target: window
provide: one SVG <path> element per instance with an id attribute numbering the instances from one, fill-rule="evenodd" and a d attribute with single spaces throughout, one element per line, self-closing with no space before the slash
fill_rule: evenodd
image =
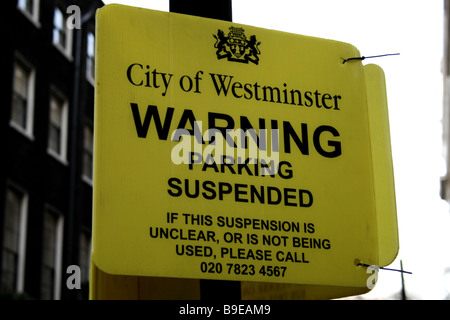
<path id="1" fill-rule="evenodd" d="M 14 66 L 12 104 L 10 124 L 20 132 L 31 138 L 33 137 L 33 124 L 34 102 L 34 70 L 20 59 L 16 59 Z"/>
<path id="2" fill-rule="evenodd" d="M 59 94 L 53 91 L 50 98 L 50 117 L 49 122 L 48 145 L 48 152 L 64 163 L 66 163 L 67 149 L 67 140 L 68 104 L 66 99 L 65 99 Z"/>
<path id="3" fill-rule="evenodd" d="M 28 200 L 27 195 L 15 188 L 8 187 L 6 195 L 6 204 L 4 220 L 2 257 L 1 288 L 3 292 L 22 292 L 24 284 L 25 251 L 26 235 L 27 210 Z"/>
<path id="4" fill-rule="evenodd" d="M 79 264 L 81 275 L 81 283 L 84 284 L 88 283 L 89 279 L 90 262 L 91 244 L 91 239 L 90 235 L 86 232 L 81 232 L 80 235 L 80 239 L 79 260 Z"/>
<path id="5" fill-rule="evenodd" d="M 63 11 L 57 6 L 54 11 L 54 15 L 53 38 L 53 42 L 57 48 L 61 50 L 67 57 L 71 58 L 72 44 L 72 29 L 67 27 L 67 15 L 63 13 Z"/>
<path id="6" fill-rule="evenodd" d="M 86 66 L 86 78 L 93 84 L 95 84 L 94 75 L 95 77 L 95 37 L 93 33 L 89 32 L 87 36 L 87 45 Z"/>
<path id="7" fill-rule="evenodd" d="M 31 16 L 33 13 L 33 9 L 34 11 L 33 5 L 34 1 L 32 0 L 18 0 L 18 5 L 23 11 L 28 12 Z"/>
<path id="8" fill-rule="evenodd" d="M 60 295 L 61 271 L 62 245 L 62 234 L 63 220 L 61 215 L 50 209 L 47 209 L 44 215 L 44 221 L 43 252 L 43 262 L 41 280 L 41 287 L 40 298 L 44 300 L 59 299 Z"/>
<path id="9" fill-rule="evenodd" d="M 39 0 L 18 0 L 18 7 L 23 13 L 26 16 L 37 26 L 39 27 Z"/>
<path id="10" fill-rule="evenodd" d="M 90 183 L 92 182 L 93 174 L 93 130 L 91 125 L 85 125 L 84 130 L 83 154 L 83 158 L 82 171 L 83 179 Z"/>

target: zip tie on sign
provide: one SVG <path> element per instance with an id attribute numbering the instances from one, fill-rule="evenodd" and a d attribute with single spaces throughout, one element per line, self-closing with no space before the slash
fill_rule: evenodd
<path id="1" fill-rule="evenodd" d="M 357 266 L 361 266 L 366 267 L 374 266 L 378 268 L 384 270 L 390 271 L 394 271 L 410 274 L 412 274 L 412 272 L 407 271 L 403 270 L 388 268 L 375 266 L 376 265 L 370 265 L 362 263 L 358 263 Z"/>
<path id="2" fill-rule="evenodd" d="M 365 57 L 366 56 L 359 57 L 355 57 L 344 59 L 342 63 L 344 64 L 349 61 L 356 60 L 364 60 L 368 58 L 374 58 L 383 57 L 387 56 L 400 55 L 400 53 L 395 53 L 391 54 L 386 54 L 373 56 L 369 56 Z"/>

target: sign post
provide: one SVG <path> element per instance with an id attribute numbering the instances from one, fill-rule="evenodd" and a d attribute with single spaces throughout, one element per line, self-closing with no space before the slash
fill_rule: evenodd
<path id="1" fill-rule="evenodd" d="M 191 15 L 208 18 L 228 21 L 232 21 L 232 4 L 231 0 L 218 0 L 213 2 L 205 0 L 192 0 L 188 1 L 184 0 L 169 0 L 169 11 L 172 12 Z M 200 290 L 201 300 L 208 300 L 241 299 L 241 285 L 239 281 L 213 280 L 200 280 Z"/>
<path id="2" fill-rule="evenodd" d="M 97 41 L 94 179 L 94 205 L 91 298 L 102 298 L 102 287 L 95 275 L 100 275 L 106 285 L 120 282 L 131 287 L 130 291 L 143 293 L 139 279 L 146 277 L 184 279 L 200 279 L 241 281 L 246 287 L 263 283 L 294 285 L 308 292 L 304 297 L 332 297 L 367 292 L 367 273 L 355 261 L 382 266 L 392 262 L 398 249 L 398 240 L 395 234 L 385 241 L 379 235 L 396 233 L 395 200 L 393 193 L 392 162 L 388 148 L 389 132 L 384 92 L 384 78 L 378 67 L 362 66 L 361 62 L 343 63 L 345 58 L 359 56 L 358 50 L 349 44 L 174 13 L 160 12 L 110 4 L 99 10 L 97 18 Z M 381 105 L 381 114 L 371 111 Z"/>

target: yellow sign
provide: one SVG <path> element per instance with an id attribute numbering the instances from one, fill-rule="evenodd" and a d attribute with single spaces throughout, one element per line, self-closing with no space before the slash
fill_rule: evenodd
<path id="1" fill-rule="evenodd" d="M 109 4 L 99 11 L 97 18 L 93 241 L 92 262 L 102 272 L 113 275 L 232 280 L 366 288 L 367 275 L 365 268 L 356 266 L 355 261 L 376 265 L 395 259 L 397 240 L 379 241 L 380 224 L 395 221 L 395 205 L 385 204 L 383 218 L 378 213 L 377 190 L 383 189 L 386 179 L 392 182 L 391 163 L 381 181 L 374 178 L 371 134 L 365 69 L 359 61 L 343 63 L 344 58 L 360 56 L 357 48 L 345 43 L 274 31 L 228 22 Z M 389 129 L 385 122 L 378 125 L 388 132 L 381 137 L 380 148 L 389 138 Z M 393 202 L 389 188 L 383 200 Z M 390 154 L 382 153 L 383 160 L 389 159 Z"/>

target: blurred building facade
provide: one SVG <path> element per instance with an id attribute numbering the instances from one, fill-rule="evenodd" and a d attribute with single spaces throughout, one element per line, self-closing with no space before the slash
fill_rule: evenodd
<path id="1" fill-rule="evenodd" d="M 2 40 L 1 60 L 3 103 L 0 128 L 4 143 L 3 162 L 0 177 L 0 294 L 2 298 L 26 297 L 36 299 L 82 299 L 87 297 L 91 237 L 94 81 L 95 11 L 104 4 L 99 0 L 10 0 L 2 2 L 1 36 Z M 65 283 L 70 275 L 66 269 L 71 265 L 78 265 L 82 290 L 69 289 Z"/>

